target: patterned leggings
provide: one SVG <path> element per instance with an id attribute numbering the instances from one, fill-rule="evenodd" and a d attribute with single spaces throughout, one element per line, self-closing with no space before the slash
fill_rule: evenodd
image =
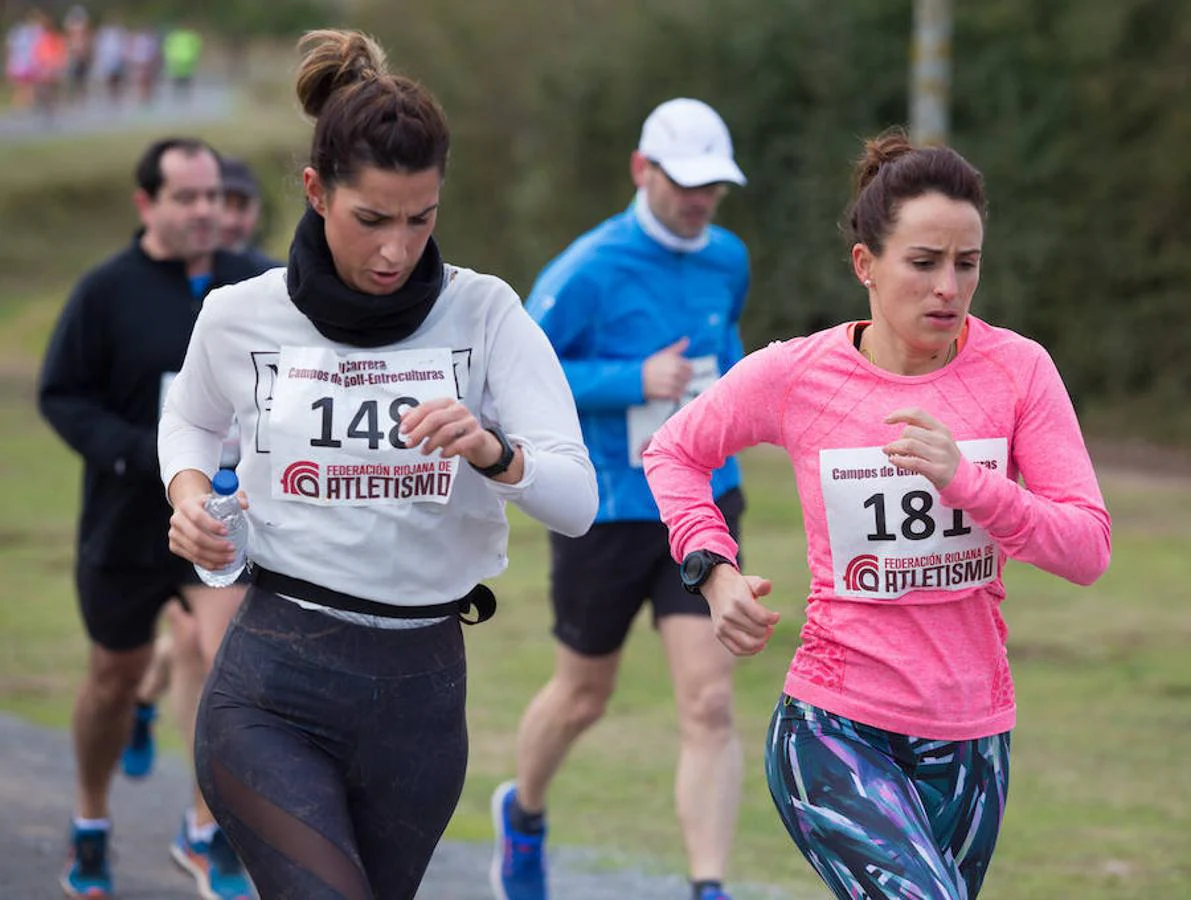
<path id="1" fill-rule="evenodd" d="M 783 695 L 771 720 L 765 765 L 771 794 L 790 836 L 837 898 L 848 900 L 971 900 L 977 896 L 992 856 L 1004 811 L 1008 779 L 1010 732 L 966 741 L 933 740 L 904 736 L 858 723 Z"/>

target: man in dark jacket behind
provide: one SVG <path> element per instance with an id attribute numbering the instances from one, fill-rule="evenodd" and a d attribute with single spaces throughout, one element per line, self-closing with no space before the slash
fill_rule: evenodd
<path id="1" fill-rule="evenodd" d="M 60 882 L 69 896 L 110 897 L 113 885 L 108 861 L 109 793 L 112 776 L 131 727 L 137 686 L 149 661 L 159 609 L 173 596 L 179 596 L 195 613 L 208 666 L 244 591 L 239 587 L 216 589 L 200 585 L 192 567 L 169 552 L 167 537 L 170 510 L 161 486 L 156 448 L 157 422 L 169 382 L 181 367 L 202 300 L 212 288 L 257 276 L 262 266 L 251 258 L 218 249 L 222 191 L 218 154 L 202 140 L 171 137 L 151 144 L 137 164 L 134 201 L 143 226 L 130 245 L 83 276 L 65 305 L 48 346 L 39 383 L 39 407 L 46 420 L 84 460 L 84 482 L 75 574 L 81 613 L 90 641 L 89 664 L 76 700 L 72 724 L 76 762 L 76 799 L 69 860 Z M 195 809 L 188 813 L 170 853 L 199 880 L 201 895 L 223 898 L 251 897 L 248 882 L 197 793 Z"/>

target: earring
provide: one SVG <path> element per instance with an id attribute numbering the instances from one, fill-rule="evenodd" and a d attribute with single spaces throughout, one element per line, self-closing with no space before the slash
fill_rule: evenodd
<path id="1" fill-rule="evenodd" d="M 872 280 L 866 278 L 863 282 L 863 286 L 871 288 L 873 284 Z"/>

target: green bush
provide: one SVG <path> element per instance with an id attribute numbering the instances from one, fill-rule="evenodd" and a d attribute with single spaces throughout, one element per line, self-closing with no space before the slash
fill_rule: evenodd
<path id="1" fill-rule="evenodd" d="M 580 232 L 628 203 L 632 193 L 626 163 L 644 117 L 657 102 L 676 95 L 696 95 L 715 105 L 730 124 L 750 185 L 725 201 L 722 221 L 748 240 L 755 266 L 753 298 L 744 325 L 750 347 L 866 313 L 864 298 L 849 274 L 846 244 L 836 225 L 849 196 L 850 164 L 865 137 L 906 119 L 912 15 L 911 0 L 860 0 L 831 4 L 798 0 L 608 0 L 558 4 L 543 0 L 458 0 L 395 19 L 379 1 L 360 20 L 384 40 L 397 64 L 435 89 L 455 124 L 456 143 L 440 230 L 451 258 L 503 274 L 524 293 L 541 265 Z M 1186 103 L 1191 6 L 1160 0 L 990 0 L 955 4 L 952 143 L 986 173 L 990 204 L 984 276 L 975 312 L 1039 339 L 1051 349 L 1077 401 L 1117 401 L 1142 396 L 1180 405 L 1191 387 L 1183 357 L 1191 327 L 1186 285 L 1191 284 L 1191 107 Z M 1174 430 L 1191 440 L 1191 423 Z"/>

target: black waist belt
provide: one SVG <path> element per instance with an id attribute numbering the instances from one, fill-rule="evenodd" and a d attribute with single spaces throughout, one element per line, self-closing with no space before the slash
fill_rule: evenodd
<path id="1" fill-rule="evenodd" d="M 457 600 L 437 604 L 420 606 L 395 606 L 353 596 L 310 582 L 266 569 L 253 562 L 250 566 L 250 580 L 262 589 L 338 610 L 386 618 L 409 619 L 434 618 L 456 616 L 466 624 L 479 624 L 491 618 L 496 610 L 497 602 L 492 590 L 483 584 L 478 584 L 465 596 Z M 469 614 L 474 607 L 474 617 Z"/>

